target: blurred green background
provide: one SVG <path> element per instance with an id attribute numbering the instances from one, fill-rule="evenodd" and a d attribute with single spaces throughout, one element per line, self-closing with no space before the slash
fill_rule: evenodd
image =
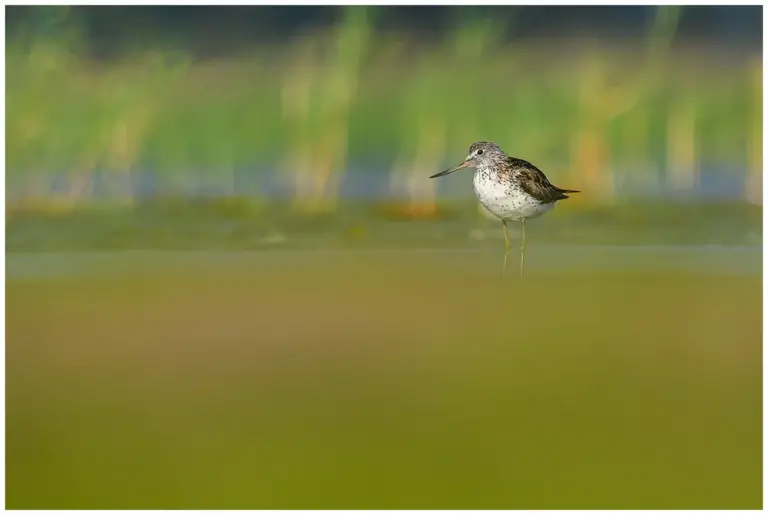
<path id="1" fill-rule="evenodd" d="M 256 248 L 305 243 L 302 215 L 311 215 L 311 234 L 385 246 L 397 245 L 400 239 L 386 237 L 388 221 L 460 218 L 464 225 L 484 223 L 472 196 L 470 173 L 435 182 L 429 175 L 462 159 L 474 140 L 491 140 L 542 168 L 556 184 L 584 191 L 555 213 L 591 231 L 557 231 L 552 238 L 594 243 L 759 243 L 762 175 L 762 58 L 758 7 L 498 8 L 297 7 L 167 8 L 73 7 L 9 7 L 6 61 L 8 250 L 174 247 L 227 246 Z M 424 245 L 445 245 L 437 230 L 424 229 L 416 238 Z M 471 231 L 460 232 L 458 245 L 472 244 Z M 39 231 L 39 220 L 56 231 Z"/>
<path id="2" fill-rule="evenodd" d="M 6 491 L 8 508 L 670 508 L 760 508 L 761 504 L 762 7 L 6 7 Z M 556 185 L 583 191 L 529 226 L 526 281 L 501 277 L 503 238 L 500 225 L 477 208 L 468 171 L 437 182 L 427 177 L 463 159 L 475 140 L 493 140 L 510 154 L 534 162 Z"/>

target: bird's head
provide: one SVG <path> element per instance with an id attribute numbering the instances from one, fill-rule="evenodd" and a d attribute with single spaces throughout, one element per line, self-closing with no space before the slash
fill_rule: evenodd
<path id="1" fill-rule="evenodd" d="M 463 162 L 453 167 L 429 177 L 434 178 L 447 175 L 463 168 L 481 168 L 492 165 L 496 162 L 502 162 L 507 156 L 496 143 L 481 141 L 472 144 L 469 149 L 468 155 Z"/>

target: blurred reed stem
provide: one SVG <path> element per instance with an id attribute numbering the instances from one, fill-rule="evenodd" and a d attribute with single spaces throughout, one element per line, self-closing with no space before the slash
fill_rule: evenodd
<path id="1" fill-rule="evenodd" d="M 358 6 L 346 7 L 344 21 L 336 28 L 331 42 L 309 39 L 300 41 L 295 64 L 283 87 L 283 110 L 293 132 L 293 148 L 289 147 L 284 169 L 294 177 L 295 194 L 294 205 L 298 210 L 313 213 L 332 210 L 336 208 L 339 185 L 347 166 L 349 118 L 357 95 L 358 77 L 366 52 L 370 31 L 367 8 Z M 325 55 L 317 56 L 317 44 L 327 43 L 327 48 L 323 48 Z M 323 63 L 318 67 L 316 59 Z"/>
<path id="2" fill-rule="evenodd" d="M 748 176 L 745 185 L 745 198 L 752 203 L 762 203 L 763 155 L 763 67 L 761 60 L 754 60 L 751 67 L 751 89 L 749 99 L 749 123 L 747 143 Z"/>

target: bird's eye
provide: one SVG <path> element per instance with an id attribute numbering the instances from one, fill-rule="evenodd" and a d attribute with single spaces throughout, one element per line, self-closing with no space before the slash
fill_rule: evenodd
<path id="1" fill-rule="evenodd" d="M 475 154 L 479 156 L 483 154 L 483 150 L 482 149 L 478 149 Z"/>

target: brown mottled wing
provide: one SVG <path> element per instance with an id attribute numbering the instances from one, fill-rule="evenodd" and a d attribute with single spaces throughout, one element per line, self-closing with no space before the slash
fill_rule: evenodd
<path id="1" fill-rule="evenodd" d="M 560 200 L 570 198 L 564 193 L 576 193 L 576 190 L 565 190 L 557 187 L 551 184 L 543 172 L 531 163 L 521 159 L 515 158 L 509 158 L 511 167 L 515 170 L 515 174 L 520 186 L 525 192 L 543 203 L 551 203 Z"/>

